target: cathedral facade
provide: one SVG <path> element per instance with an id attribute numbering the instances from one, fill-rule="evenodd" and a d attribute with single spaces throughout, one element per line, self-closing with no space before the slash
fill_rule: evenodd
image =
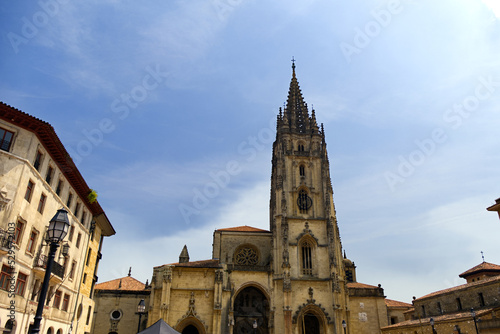
<path id="1" fill-rule="evenodd" d="M 270 204 L 270 231 L 247 226 L 219 229 L 214 232 L 212 259 L 201 261 L 189 261 L 188 250 L 184 248 L 177 263 L 155 267 L 153 272 L 148 320 L 148 326 L 161 319 L 183 334 L 198 333 L 257 333 L 261 334 L 282 333 L 340 334 L 345 333 L 378 333 L 380 326 L 387 324 L 387 308 L 381 307 L 373 315 L 365 312 L 362 320 L 350 312 L 349 288 L 356 297 L 356 306 L 384 304 L 384 297 L 382 288 L 356 283 L 355 265 L 343 256 L 333 197 L 329 163 L 323 125 L 318 126 L 314 109 L 310 113 L 299 88 L 294 65 L 286 106 L 277 115 L 276 139 L 273 145 Z"/>

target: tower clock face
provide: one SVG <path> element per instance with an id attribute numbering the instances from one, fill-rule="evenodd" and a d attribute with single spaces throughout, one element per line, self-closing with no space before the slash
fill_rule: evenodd
<path id="1" fill-rule="evenodd" d="M 308 210 L 312 205 L 312 200 L 306 193 L 300 192 L 297 201 L 298 206 L 300 210 Z"/>

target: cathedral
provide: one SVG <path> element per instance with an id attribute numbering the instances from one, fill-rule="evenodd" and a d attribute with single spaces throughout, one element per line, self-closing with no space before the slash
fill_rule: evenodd
<path id="1" fill-rule="evenodd" d="M 179 262 L 155 267 L 153 273 L 149 303 L 148 326 L 161 319 L 183 334 L 200 333 L 253 333 L 257 334 L 286 333 L 336 334 L 349 333 L 380 333 L 379 328 L 388 325 L 392 315 L 382 288 L 356 282 L 355 266 L 343 253 L 334 204 L 329 162 L 323 125 L 318 125 L 314 109 L 309 111 L 301 92 L 295 71 L 295 64 L 292 64 L 292 75 L 286 105 L 277 115 L 276 138 L 273 144 L 270 204 L 269 231 L 247 226 L 214 230 L 212 259 L 191 262 L 186 246 L 180 253 Z"/>

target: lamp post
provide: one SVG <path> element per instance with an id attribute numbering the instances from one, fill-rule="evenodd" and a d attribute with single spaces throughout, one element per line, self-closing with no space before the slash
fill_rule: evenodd
<path id="1" fill-rule="evenodd" d="M 474 321 L 475 328 L 476 334 L 480 333 L 479 332 L 477 326 L 476 314 L 473 308 L 471 308 L 470 312 L 472 317 Z"/>
<path id="2" fill-rule="evenodd" d="M 257 320 L 254 320 L 252 327 L 253 327 L 254 333 L 255 334 L 256 334 L 258 325 L 257 322 Z"/>
<path id="3" fill-rule="evenodd" d="M 44 278 L 40 294 L 31 334 L 38 334 L 40 331 L 40 327 L 42 316 L 44 306 L 48 288 L 54 259 L 59 243 L 63 240 L 67 233 L 69 228 L 69 222 L 66 209 L 60 209 L 49 222 L 49 226 L 47 232 L 47 238 L 50 247 L 46 265 Z"/>
<path id="4" fill-rule="evenodd" d="M 342 325 L 344 332 L 344 334 L 346 334 L 346 329 L 347 325 L 345 320 L 342 320 Z"/>
<path id="5" fill-rule="evenodd" d="M 432 329 L 432 334 L 436 333 L 435 332 L 434 325 L 434 320 L 431 316 L 430 321 L 430 322 Z"/>
<path id="6" fill-rule="evenodd" d="M 142 315 L 146 313 L 145 310 L 145 300 L 143 299 L 141 299 L 139 303 L 137 308 L 137 312 L 139 315 L 139 321 L 137 331 L 138 334 L 140 332 L 140 328 L 141 320 Z"/>

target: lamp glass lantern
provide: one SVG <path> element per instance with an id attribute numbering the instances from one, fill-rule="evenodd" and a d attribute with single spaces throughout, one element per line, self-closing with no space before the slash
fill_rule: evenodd
<path id="1" fill-rule="evenodd" d="M 473 308 L 471 308 L 470 311 L 472 317 L 474 318 L 476 315 L 476 314 Z"/>
<path id="2" fill-rule="evenodd" d="M 433 327 L 434 323 L 434 319 L 432 318 L 430 318 L 430 323 Z"/>
<path id="3" fill-rule="evenodd" d="M 145 313 L 145 300 L 143 299 L 141 299 L 138 305 L 137 310 L 138 313 L 141 314 Z"/>
<path id="4" fill-rule="evenodd" d="M 68 218 L 68 212 L 64 209 L 60 209 L 49 222 L 49 226 L 47 232 L 47 238 L 49 242 L 55 243 L 59 243 L 67 234 L 70 226 Z"/>
<path id="5" fill-rule="evenodd" d="M 344 320 L 342 320 L 342 327 L 345 328 L 347 327 L 346 321 Z"/>

